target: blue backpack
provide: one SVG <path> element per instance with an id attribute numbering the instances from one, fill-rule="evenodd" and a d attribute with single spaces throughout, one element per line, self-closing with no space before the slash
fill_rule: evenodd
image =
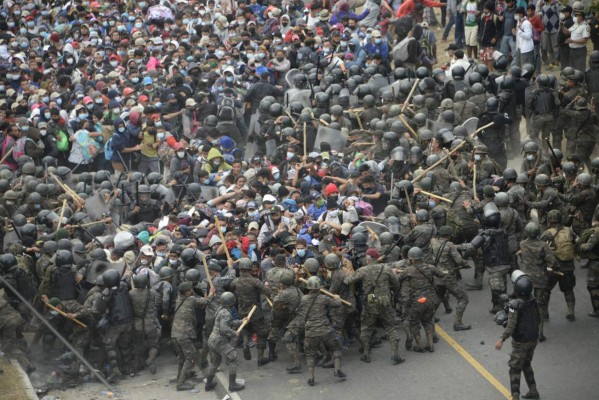
<path id="1" fill-rule="evenodd" d="M 104 146 L 104 156 L 107 161 L 111 161 L 112 160 L 113 152 L 114 154 L 112 147 L 112 135 L 108 140 Z"/>

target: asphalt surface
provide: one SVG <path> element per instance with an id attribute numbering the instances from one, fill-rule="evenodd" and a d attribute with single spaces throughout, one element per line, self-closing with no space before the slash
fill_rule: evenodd
<path id="1" fill-rule="evenodd" d="M 469 291 L 470 301 L 463 321 L 472 324 L 472 331 L 453 332 L 453 314 L 445 314 L 442 305 L 438 313 L 440 327 L 484 369 L 482 373 L 443 338 L 436 344 L 434 353 L 415 353 L 404 349 L 405 335 L 402 331 L 401 353 L 407 362 L 396 366 L 391 365 L 389 343 L 384 340 L 381 346 L 372 350 L 372 364 L 360 362 L 357 342 L 343 352 L 343 370 L 349 377 L 343 382 L 334 377 L 332 369 L 316 368 L 316 386 L 310 388 L 306 383 L 307 377 L 305 363 L 303 373 L 287 375 L 285 368 L 288 363 L 287 351 L 283 345 L 278 346 L 279 360 L 258 368 L 254 348 L 252 361 L 246 361 L 239 350 L 239 369 L 238 378 L 245 379 L 246 389 L 233 396 L 233 400 L 262 400 L 267 396 L 276 400 L 351 399 L 376 399 L 394 397 L 405 399 L 453 400 L 468 399 L 501 400 L 509 393 L 508 361 L 512 343 L 508 340 L 501 351 L 494 350 L 494 345 L 502 330 L 493 320 L 488 311 L 490 307 L 490 293 L 486 279 L 483 291 Z M 569 399 L 584 400 L 597 398 L 597 375 L 599 371 L 599 320 L 587 315 L 591 308 L 585 280 L 586 270 L 576 269 L 576 322 L 570 322 L 565 319 L 566 309 L 563 295 L 555 287 L 550 304 L 550 320 L 544 324 L 547 341 L 538 345 L 533 362 L 537 383 L 542 399 Z M 176 392 L 174 386 L 167 382 L 176 375 L 176 361 L 171 351 L 163 351 L 159 357 L 158 374 L 154 376 L 144 372 L 134 378 L 124 379 L 116 388 L 115 398 L 135 400 L 166 399 L 222 399 L 226 394 L 226 369 L 218 375 L 221 379 L 215 392 L 207 393 L 203 391 L 203 384 L 199 384 L 195 392 Z M 62 400 L 99 399 L 108 397 L 100 394 L 103 388 L 95 383 L 64 391 L 50 392 Z M 470 281 L 473 270 L 465 270 L 463 282 Z M 486 373 L 497 381 L 497 388 L 484 377 Z M 528 390 L 522 377 L 522 394 Z M 455 307 L 455 299 L 450 299 L 451 305 Z"/>

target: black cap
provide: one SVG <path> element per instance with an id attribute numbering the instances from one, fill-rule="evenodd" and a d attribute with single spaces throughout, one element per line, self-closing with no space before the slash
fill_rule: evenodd
<path id="1" fill-rule="evenodd" d="M 451 43 L 447 48 L 446 50 L 449 51 L 449 50 L 454 51 L 458 50 L 458 48 L 456 44 L 455 43 Z"/>
<path id="2" fill-rule="evenodd" d="M 573 10 L 571 6 L 569 5 L 565 7 L 561 10 L 564 12 L 567 12 L 572 13 Z"/>
<path id="3" fill-rule="evenodd" d="M 525 14 L 525 10 L 524 7 L 520 6 L 521 7 L 517 7 L 514 13 L 517 14 L 523 14 L 521 15 Z"/>

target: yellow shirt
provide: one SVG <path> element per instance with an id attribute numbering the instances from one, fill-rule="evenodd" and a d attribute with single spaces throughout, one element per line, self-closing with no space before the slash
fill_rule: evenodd
<path id="1" fill-rule="evenodd" d="M 147 131 L 144 131 L 142 141 L 142 145 L 141 152 L 145 157 L 152 158 L 158 158 L 157 148 L 154 148 L 154 144 L 159 142 L 156 137 L 157 136 L 149 134 Z"/>

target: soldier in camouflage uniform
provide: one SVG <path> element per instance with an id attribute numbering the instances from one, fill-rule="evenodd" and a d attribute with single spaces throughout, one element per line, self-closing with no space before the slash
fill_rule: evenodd
<path id="1" fill-rule="evenodd" d="M 281 284 L 280 280 L 282 275 L 286 270 L 286 256 L 279 254 L 274 257 L 273 267 L 268 270 L 266 274 L 266 281 L 270 289 L 270 294 L 273 299 L 277 295 Z M 274 362 L 277 358 L 276 353 L 276 344 L 279 336 L 270 337 L 273 333 L 273 327 L 272 325 L 268 337 L 269 360 Z M 271 325 L 274 324 L 273 316 L 269 315 L 271 321 Z M 279 331 L 283 327 L 279 326 L 275 328 Z M 272 309 L 271 313 L 275 311 Z"/>
<path id="2" fill-rule="evenodd" d="M 599 243 L 599 221 L 595 220 L 593 223 L 594 227 L 582 233 L 577 244 L 578 255 L 582 258 L 588 258 L 589 262 L 587 268 L 587 289 L 590 295 L 593 311 L 589 312 L 589 316 L 599 318 L 599 256 L 597 250 L 597 246 Z"/>
<path id="3" fill-rule="evenodd" d="M 215 262 L 210 261 L 208 264 L 209 273 L 210 273 L 215 290 L 215 296 L 211 298 L 210 304 L 206 309 L 205 322 L 202 328 L 202 346 L 200 354 L 200 366 L 203 368 L 209 364 L 207 359 L 209 351 L 208 339 L 213 329 L 216 313 L 221 306 L 220 301 L 220 295 L 225 292 L 236 276 L 232 261 L 230 261 L 226 271 L 223 274 L 220 265 Z M 208 284 L 206 281 L 206 288 Z"/>
<path id="4" fill-rule="evenodd" d="M 508 236 L 508 243 L 509 253 L 511 256 L 511 264 L 514 269 L 517 267 L 516 254 L 518 246 L 523 228 L 523 224 L 518 212 L 509 205 L 509 195 L 503 191 L 496 194 L 494 201 L 498 208 L 501 215 L 501 219 L 500 228 L 505 230 Z"/>
<path id="5" fill-rule="evenodd" d="M 547 268 L 552 268 L 555 263 L 555 258 L 553 252 L 545 242 L 539 239 L 541 233 L 538 224 L 531 222 L 526 225 L 524 232 L 527 238 L 520 242 L 520 249 L 518 253 L 518 263 L 520 270 L 526 274 L 532 279 L 534 290 L 534 296 L 538 304 L 542 317 L 547 313 L 548 273 Z M 543 332 L 543 317 L 539 325 L 539 340 L 544 342 L 545 338 Z"/>
<path id="6" fill-rule="evenodd" d="M 401 250 L 400 246 L 395 245 L 395 238 L 393 234 L 389 232 L 384 232 L 379 235 L 379 239 L 380 247 L 379 252 L 384 259 L 380 262 L 391 262 L 399 260 L 401 257 Z"/>
<path id="7" fill-rule="evenodd" d="M 280 285 L 278 293 L 273 299 L 273 316 L 268 340 L 276 342 L 281 336 L 281 333 L 295 316 L 300 305 L 303 294 L 300 289 L 294 286 L 295 280 L 295 275 L 291 269 L 285 269 L 280 277 Z M 299 359 L 299 355 L 298 340 L 291 330 L 288 330 L 283 338 L 283 340 L 290 355 L 291 363 L 286 369 L 289 373 L 301 371 L 301 365 Z"/>
<path id="8" fill-rule="evenodd" d="M 547 296 L 547 310 L 552 289 L 559 283 L 559 288 L 563 293 L 565 298 L 568 311 L 566 317 L 570 322 L 575 320 L 574 312 L 575 302 L 574 288 L 576 284 L 576 278 L 574 272 L 574 247 L 576 235 L 571 228 L 562 225 L 560 211 L 553 210 L 548 213 L 547 218 L 548 228 L 541 236 L 541 240 L 549 244 L 550 249 L 554 251 L 555 259 L 554 270 L 562 274 L 549 274 L 549 278 Z"/>
<path id="9" fill-rule="evenodd" d="M 400 322 L 395 314 L 394 302 L 400 287 L 397 277 L 393 272 L 391 264 L 378 264 L 379 254 L 375 249 L 368 249 L 366 259 L 367 264 L 345 279 L 346 284 L 362 283 L 363 307 L 361 318 L 361 328 L 360 339 L 362 343 L 362 353 L 361 360 L 367 363 L 371 362 L 370 351 L 370 346 L 376 326 L 377 320 L 381 322 L 384 328 L 391 346 L 392 362 L 395 366 L 405 360 L 399 355 L 399 332 Z"/>
<path id="10" fill-rule="evenodd" d="M 420 247 L 425 254 L 425 257 L 428 257 L 430 251 L 429 248 L 430 241 L 436 234 L 436 227 L 429 219 L 429 212 L 426 210 L 418 210 L 416 213 L 416 220 L 417 224 L 404 239 L 404 243 L 413 247 Z"/>
<path id="11" fill-rule="evenodd" d="M 321 283 L 318 277 L 313 276 L 308 279 L 307 287 L 309 293 L 303 296 L 298 313 L 291 324 L 298 326 L 295 320 L 299 320 L 304 326 L 305 332 L 304 334 L 305 338 L 304 345 L 309 377 L 307 383 L 311 386 L 315 386 L 315 375 L 314 370 L 319 351 L 324 346 L 325 350 L 333 353 L 334 369 L 334 376 L 344 380 L 346 375 L 341 369 L 341 343 L 336 336 L 333 328 L 327 316 L 331 308 L 337 308 L 342 306 L 339 295 L 336 295 L 332 298 L 320 294 Z"/>
<path id="12" fill-rule="evenodd" d="M 19 337 L 25 322 L 20 315 L 9 303 L 3 296 L 0 296 L 0 342 L 2 346 L 2 350 L 8 355 L 17 359 L 26 370 L 29 373 L 36 369 L 29 361 L 20 345 L 22 342 Z"/>
<path id="13" fill-rule="evenodd" d="M 509 370 L 511 391 L 511 400 L 520 400 L 520 381 L 522 372 L 529 388 L 528 393 L 521 397 L 527 399 L 540 399 L 531 364 L 539 335 L 539 325 L 541 318 L 538 304 L 532 295 L 533 287 L 532 280 L 520 271 L 515 271 L 512 275 L 512 281 L 514 285 L 514 298 L 509 302 L 507 320 L 504 331 L 495 345 L 496 350 L 501 350 L 506 339 L 512 336 L 512 350 L 508 364 L 510 368 Z"/>
<path id="14" fill-rule="evenodd" d="M 353 318 L 349 318 L 355 310 L 355 297 L 352 292 L 351 287 L 347 284 L 343 282 L 348 275 L 348 273 L 343 267 L 340 257 L 336 253 L 332 253 L 325 256 L 324 261 L 325 266 L 331 273 L 328 290 L 332 293 L 339 295 L 341 299 L 352 303 L 351 307 L 347 306 L 333 310 L 331 317 L 332 323 L 337 335 L 343 342 L 347 340 L 348 329 L 351 329 L 353 322 Z"/>
<path id="15" fill-rule="evenodd" d="M 568 204 L 568 221 L 572 220 L 571 224 L 572 228 L 576 234 L 580 234 L 585 230 L 591 227 L 591 224 L 596 207 L 599 202 L 597 195 L 591 187 L 592 179 L 590 175 L 586 173 L 580 173 L 577 177 L 574 183 L 565 194 L 565 199 Z"/>
<path id="16" fill-rule="evenodd" d="M 133 324 L 134 367 L 136 371 L 141 371 L 145 365 L 153 375 L 156 373 L 156 367 L 154 361 L 158 353 L 159 347 L 158 342 L 161 335 L 161 327 L 158 320 L 158 309 L 156 292 L 149 287 L 150 282 L 148 274 L 135 274 L 132 279 L 134 289 L 130 291 L 134 319 Z M 142 360 L 146 353 L 149 355 L 143 364 Z"/>
<path id="17" fill-rule="evenodd" d="M 546 227 L 546 216 L 549 211 L 554 210 L 561 210 L 562 202 L 556 189 L 550 186 L 551 182 L 550 178 L 544 174 L 540 174 L 535 177 L 534 182 L 537 188 L 537 192 L 536 201 L 525 202 L 528 207 L 537 209 L 539 217 L 539 226 L 543 231 Z"/>
<path id="18" fill-rule="evenodd" d="M 468 296 L 458 282 L 461 279 L 460 268 L 471 268 L 462 258 L 455 245 L 450 241 L 453 234 L 453 229 L 448 226 L 442 226 L 439 231 L 439 237 L 431 240 L 431 253 L 432 265 L 442 270 L 448 271 L 443 278 L 435 278 L 435 286 L 439 299 L 444 299 L 446 292 L 454 296 L 458 302 L 456 308 L 456 313 L 454 323 L 454 331 L 471 330 L 471 325 L 463 324 L 462 320 L 465 309 L 469 301 Z"/>
<path id="19" fill-rule="evenodd" d="M 577 97 L 566 106 L 562 113 L 570 119 L 569 128 L 566 134 L 567 144 L 567 154 L 577 154 L 590 171 L 590 157 L 595 147 L 597 135 L 597 124 L 599 120 L 595 112 L 595 105 L 589 105 L 584 97 Z"/>
<path id="20" fill-rule="evenodd" d="M 444 278 L 445 273 L 434 266 L 423 263 L 424 255 L 421 249 L 417 247 L 412 247 L 408 252 L 408 256 L 410 263 L 404 270 L 399 273 L 397 277 L 400 282 L 406 281 L 410 289 L 410 306 L 409 317 L 411 335 L 414 341 L 413 350 L 417 352 L 434 352 L 433 335 L 434 337 L 434 327 L 433 318 L 439 302 L 434 286 L 434 277 Z M 423 348 L 421 344 L 420 329 L 421 324 L 424 329 L 426 335 L 427 345 Z"/>
<path id="21" fill-rule="evenodd" d="M 183 282 L 178 287 L 179 294 L 174 314 L 171 335 L 178 359 L 178 370 L 176 387 L 177 391 L 180 391 L 193 389 L 194 385 L 186 380 L 196 375 L 193 370 L 196 360 L 196 356 L 197 350 L 192 342 L 197 337 L 196 318 L 196 309 L 200 307 L 205 307 L 209 305 L 210 300 L 205 298 L 198 298 L 193 295 L 193 285 L 189 282 Z"/>
<path id="22" fill-rule="evenodd" d="M 456 124 L 460 125 L 464 122 L 470 118 L 477 117 L 481 114 L 481 112 L 477 104 L 466 98 L 466 94 L 462 91 L 456 91 L 454 98 L 454 110 L 456 118 Z M 485 100 L 485 106 L 486 104 L 486 98 Z"/>
<path id="23" fill-rule="evenodd" d="M 235 279 L 230 285 L 236 295 L 238 304 L 238 312 L 241 317 L 246 317 L 253 306 L 257 307 L 249 323 L 244 330 L 244 358 L 251 361 L 251 354 L 249 346 L 249 337 L 255 333 L 257 337 L 257 341 L 256 345 L 258 356 L 258 366 L 266 365 L 269 361 L 269 357 L 264 357 L 267 341 L 268 333 L 268 327 L 264 317 L 261 305 L 261 294 L 268 295 L 270 291 L 261 281 L 252 276 L 253 262 L 247 258 L 241 258 L 239 262 L 240 277 Z"/>
<path id="24" fill-rule="evenodd" d="M 206 377 L 205 390 L 208 391 L 213 390 L 217 385 L 214 379 L 216 372 L 224 357 L 229 369 L 229 384 L 228 389 L 230 392 L 243 390 L 245 386 L 236 382 L 237 370 L 238 363 L 237 358 L 236 344 L 239 334 L 236 330 L 242 323 L 249 323 L 247 316 L 241 320 L 234 320 L 231 309 L 235 304 L 235 296 L 230 292 L 223 292 L 220 297 L 220 302 L 221 306 L 216 313 L 214 321 L 214 327 L 208 341 L 210 351 L 211 361 Z"/>

